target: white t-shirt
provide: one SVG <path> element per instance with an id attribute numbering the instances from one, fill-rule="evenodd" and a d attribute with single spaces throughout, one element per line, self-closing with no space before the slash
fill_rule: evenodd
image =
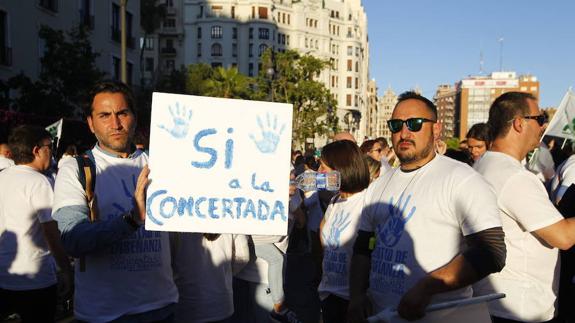
<path id="1" fill-rule="evenodd" d="M 507 252 L 506 264 L 501 272 L 492 274 L 474 286 L 478 295 L 494 292 L 507 294 L 505 298 L 488 303 L 491 314 L 495 316 L 520 321 L 537 322 L 551 320 L 554 316 L 559 274 L 558 250 L 541 242 L 532 232 L 558 222 L 563 218 L 550 201 L 543 185 L 538 178 L 523 167 L 520 162 L 507 154 L 488 151 L 474 167 L 495 189 L 503 227 Z"/>
<path id="2" fill-rule="evenodd" d="M 331 294 L 349 300 L 349 276 L 351 260 L 353 253 L 353 248 L 357 235 L 363 204 L 365 190 L 351 196 L 347 199 L 339 198 L 334 202 L 329 205 L 325 215 L 325 221 L 322 228 L 321 233 L 323 248 L 323 270 L 322 279 L 318 289 L 321 300 L 326 298 Z"/>
<path id="3" fill-rule="evenodd" d="M 422 278 L 431 272 L 447 264 L 465 249 L 464 236 L 495 227 L 501 227 L 495 196 L 489 186 L 481 176 L 466 164 L 441 155 L 436 155 L 433 160 L 417 170 L 405 172 L 398 168 L 384 174 L 369 186 L 365 195 L 365 200 L 359 230 L 375 233 L 376 241 L 375 248 L 372 252 L 369 290 L 376 312 L 388 308 L 395 309 L 403 295 Z M 457 290 L 434 295 L 431 301 L 432 303 L 469 297 L 473 294 L 469 286 Z"/>
<path id="4" fill-rule="evenodd" d="M 575 184 L 575 155 L 571 155 L 568 159 L 563 162 L 557 169 L 556 176 L 552 180 L 550 189 L 551 193 L 551 200 L 556 203 L 560 201 L 567 189 L 573 184 Z"/>
<path id="5" fill-rule="evenodd" d="M 62 165 L 70 159 L 74 159 L 74 156 L 68 155 L 62 155 L 61 159 L 58 162 L 58 169 L 62 167 Z"/>
<path id="6" fill-rule="evenodd" d="M 54 261 L 43 234 L 41 223 L 52 221 L 51 212 L 53 197 L 52 187 L 47 177 L 29 166 L 17 165 L 0 172 L 0 288 L 11 290 L 29 290 L 45 288 L 57 283 Z"/>
<path id="7" fill-rule="evenodd" d="M 201 233 L 181 233 L 171 237 L 176 239 L 173 261 L 174 279 L 178 288 L 180 297 L 175 312 L 176 322 L 209 322 L 222 320 L 232 315 L 234 310 L 233 301 L 232 276 L 233 239 L 237 236 L 229 234 L 222 234 L 214 241 L 206 240 Z"/>
<path id="8" fill-rule="evenodd" d="M 146 231 L 143 226 L 130 236 L 118 241 L 108 248 L 85 256 L 86 271 L 81 272 L 77 264 L 75 276 L 75 314 L 78 319 L 93 322 L 110 321 L 123 315 L 141 313 L 161 308 L 177 301 L 177 289 L 173 281 L 169 245 L 169 238 L 166 232 Z M 95 160 L 97 177 L 95 191 L 98 203 L 99 215 L 101 222 L 121 216 L 132 209 L 133 194 L 138 176 L 143 166 L 148 163 L 148 157 L 143 151 L 136 151 L 131 158 L 120 158 L 109 155 L 97 148 L 92 149 Z M 63 207 L 79 205 L 86 205 L 85 192 L 78 179 L 78 166 L 75 159 L 68 159 L 62 166 L 57 176 L 53 212 Z"/>
<path id="9" fill-rule="evenodd" d="M 15 165 L 14 161 L 11 159 L 7 158 L 3 156 L 0 156 L 0 171 L 4 170 L 5 169 Z"/>

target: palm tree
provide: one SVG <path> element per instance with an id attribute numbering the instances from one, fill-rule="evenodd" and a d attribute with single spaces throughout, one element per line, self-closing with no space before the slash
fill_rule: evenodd
<path id="1" fill-rule="evenodd" d="M 240 73 L 237 68 L 233 67 L 228 69 L 221 67 L 214 68 L 211 78 L 206 81 L 206 95 L 216 97 L 250 99 L 252 79 Z"/>

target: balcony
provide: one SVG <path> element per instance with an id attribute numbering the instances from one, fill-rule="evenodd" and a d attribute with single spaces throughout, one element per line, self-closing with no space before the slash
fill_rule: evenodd
<path id="1" fill-rule="evenodd" d="M 175 56 L 177 53 L 175 48 L 173 47 L 165 47 L 161 49 L 161 53 L 165 55 L 171 56 Z"/>
<path id="2" fill-rule="evenodd" d="M 3 47 L 5 48 L 0 48 L 0 65 L 7 66 L 11 66 L 12 64 L 12 48 L 8 47 Z"/>

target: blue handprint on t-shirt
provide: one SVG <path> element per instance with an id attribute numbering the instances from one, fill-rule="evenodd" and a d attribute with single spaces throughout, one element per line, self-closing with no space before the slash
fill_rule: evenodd
<path id="1" fill-rule="evenodd" d="M 257 122 L 259 127 L 261 131 L 261 140 L 257 140 L 253 134 L 250 134 L 250 137 L 257 147 L 259 151 L 265 154 L 268 153 L 274 153 L 276 149 L 280 139 L 280 137 L 283 132 L 285 128 L 285 124 L 282 125 L 278 132 L 277 116 L 278 115 L 274 116 L 273 124 L 271 123 L 269 112 L 266 116 L 266 124 L 264 127 L 262 120 L 258 115 Z"/>
<path id="2" fill-rule="evenodd" d="M 322 236 L 325 245 L 331 248 L 335 249 L 340 247 L 341 243 L 341 234 L 347 227 L 350 224 L 351 220 L 348 220 L 350 213 L 344 214 L 343 210 L 336 214 L 335 214 L 334 218 L 330 226 L 328 237 L 322 231 Z"/>
<path id="3" fill-rule="evenodd" d="M 187 134 L 189 129 L 189 125 L 192 115 L 192 110 L 186 108 L 182 106 L 181 109 L 179 103 L 175 103 L 175 113 L 171 106 L 169 106 L 169 110 L 173 120 L 173 126 L 171 129 L 163 125 L 158 125 L 158 127 L 165 130 L 169 133 L 175 138 L 179 139 L 184 138 Z"/>
<path id="4" fill-rule="evenodd" d="M 393 196 L 390 200 L 388 207 L 389 216 L 388 219 L 385 223 L 378 226 L 378 235 L 383 244 L 387 247 L 393 247 L 398 243 L 405 229 L 405 225 L 415 213 L 417 207 L 413 206 L 409 211 L 404 218 L 404 213 L 406 212 L 407 206 L 411 198 L 411 194 L 407 196 L 405 203 L 402 204 L 404 194 L 402 192 L 396 206 L 393 202 Z"/>

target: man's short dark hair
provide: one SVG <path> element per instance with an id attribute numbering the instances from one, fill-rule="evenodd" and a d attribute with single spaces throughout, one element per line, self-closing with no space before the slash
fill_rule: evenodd
<path id="1" fill-rule="evenodd" d="M 467 139 L 472 138 L 480 141 L 484 141 L 487 144 L 489 144 L 491 140 L 490 141 L 489 133 L 489 129 L 486 123 L 477 123 L 471 127 L 467 133 L 466 137 Z"/>
<path id="2" fill-rule="evenodd" d="M 42 141 L 45 139 L 51 139 L 50 133 L 42 127 L 33 125 L 22 125 L 12 129 L 8 140 L 8 144 L 12 152 L 12 158 L 17 165 L 33 163 L 35 157 L 33 153 L 34 147 L 42 145 Z"/>
<path id="3" fill-rule="evenodd" d="M 408 91 L 401 93 L 398 98 L 398 100 L 394 108 L 394 109 L 402 102 L 411 99 L 417 100 L 425 104 L 428 109 L 432 113 L 434 120 L 437 120 L 437 109 L 433 102 L 421 95 L 413 91 Z"/>
<path id="4" fill-rule="evenodd" d="M 487 124 L 489 129 L 489 136 L 492 140 L 504 136 L 508 133 L 511 126 L 510 120 L 511 121 L 518 116 L 523 116 L 529 113 L 528 99 L 537 101 L 537 98 L 530 93 L 520 92 L 508 92 L 499 96 L 492 104 L 489 111 L 489 116 Z"/>
<path id="5" fill-rule="evenodd" d="M 370 176 L 368 166 L 357 144 L 348 140 L 341 140 L 330 143 L 323 147 L 321 154 L 321 160 L 329 167 L 340 172 L 341 176 L 341 185 L 340 190 L 349 193 L 356 193 L 361 191 L 369 186 Z"/>
<path id="6" fill-rule="evenodd" d="M 89 101 L 86 105 L 84 111 L 85 117 L 90 117 L 93 110 L 93 103 L 95 96 L 101 93 L 119 93 L 123 94 L 125 100 L 128 106 L 132 113 L 136 114 L 135 106 L 135 100 L 132 91 L 129 86 L 122 82 L 115 80 L 108 80 L 97 83 L 90 91 Z"/>

